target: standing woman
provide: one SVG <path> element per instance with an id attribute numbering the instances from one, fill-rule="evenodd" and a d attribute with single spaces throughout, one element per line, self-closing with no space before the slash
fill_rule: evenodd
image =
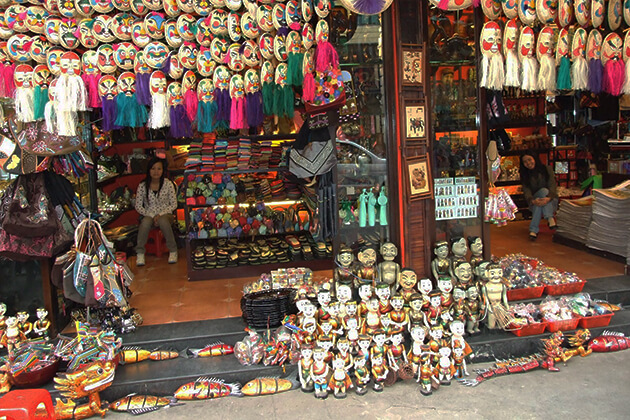
<path id="1" fill-rule="evenodd" d="M 153 158 L 149 162 L 145 180 L 139 184 L 136 195 L 135 206 L 136 211 L 142 216 L 139 227 L 136 251 L 137 255 L 136 266 L 145 266 L 145 248 L 151 228 L 155 226 L 160 228 L 164 235 L 169 252 L 168 263 L 172 264 L 177 262 L 178 255 L 176 243 L 172 227 L 172 214 L 177 208 L 176 190 L 173 182 L 165 177 L 165 161 L 158 158 Z"/>
<path id="2" fill-rule="evenodd" d="M 539 226 L 542 216 L 546 219 L 550 229 L 555 230 L 557 226 L 554 217 L 554 213 L 557 208 L 558 199 L 555 175 L 551 167 L 542 164 L 538 159 L 535 153 L 527 153 L 522 156 L 520 166 L 520 177 L 524 196 L 528 203 L 532 214 L 532 219 L 529 228 L 529 238 L 533 241 L 537 240 L 537 235 L 539 231 Z"/>

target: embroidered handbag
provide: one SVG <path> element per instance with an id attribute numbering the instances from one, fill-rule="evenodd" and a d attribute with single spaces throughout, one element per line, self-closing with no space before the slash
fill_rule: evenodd
<path id="1" fill-rule="evenodd" d="M 295 149 L 291 149 L 289 157 L 289 171 L 299 178 L 307 178 L 329 172 L 333 168 L 336 163 L 336 149 L 332 140 L 321 142 L 310 142 L 301 150 Z"/>
<path id="2" fill-rule="evenodd" d="M 44 175 L 40 173 L 34 174 L 20 175 L 17 180 L 12 200 L 6 213 L 2 225 L 3 229 L 9 234 L 21 237 L 40 237 L 54 234 L 57 230 L 56 216 L 46 191 L 45 186 Z"/>

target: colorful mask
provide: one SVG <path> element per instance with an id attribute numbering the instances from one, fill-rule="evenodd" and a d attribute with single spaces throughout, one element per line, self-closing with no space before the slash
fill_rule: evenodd
<path id="1" fill-rule="evenodd" d="M 275 80 L 276 85 L 282 87 L 286 85 L 287 71 L 287 64 L 285 63 L 281 63 L 276 67 L 274 82 Z"/>
<path id="2" fill-rule="evenodd" d="M 216 67 L 213 78 L 213 83 L 216 89 L 225 90 L 229 89 L 230 73 L 226 67 L 222 65 Z"/>
<path id="3" fill-rule="evenodd" d="M 94 13 L 94 9 L 90 1 L 91 0 L 74 0 L 75 9 L 79 15 L 86 17 L 89 17 Z"/>
<path id="4" fill-rule="evenodd" d="M 569 28 L 562 28 L 559 33 L 556 45 L 556 62 L 559 64 L 562 57 L 566 57 L 570 58 L 570 53 L 571 53 L 570 49 L 569 40 Z"/>
<path id="5" fill-rule="evenodd" d="M 33 70 L 33 78 L 32 78 L 34 86 L 39 86 L 43 88 L 47 88 L 50 84 L 52 80 L 52 75 L 50 71 L 47 66 L 48 65 L 42 64 L 38 64 Z"/>
<path id="6" fill-rule="evenodd" d="M 302 0 L 301 5 L 301 11 L 303 18 L 304 22 L 310 22 L 313 16 L 313 1 L 311 0 Z"/>
<path id="7" fill-rule="evenodd" d="M 58 10 L 62 17 L 68 18 L 72 18 L 74 17 L 76 13 L 73 0 L 58 0 L 57 3 Z"/>
<path id="8" fill-rule="evenodd" d="M 168 45 L 173 48 L 178 48 L 182 45 L 183 41 L 177 29 L 177 21 L 174 19 L 168 19 L 165 23 L 165 38 Z"/>
<path id="9" fill-rule="evenodd" d="M 151 40 L 146 30 L 145 24 L 143 19 L 138 19 L 133 22 L 131 29 L 131 38 L 135 45 L 143 49 Z"/>
<path id="10" fill-rule="evenodd" d="M 228 67 L 233 71 L 237 72 L 243 70 L 244 66 L 241 56 L 239 52 L 240 44 L 236 43 L 232 43 L 228 48 Z"/>
<path id="11" fill-rule="evenodd" d="M 114 27 L 114 22 L 111 16 L 105 15 L 99 15 L 95 18 L 92 30 L 93 34 L 96 39 L 103 43 L 108 43 L 114 41 L 116 38 L 113 31 Z"/>
<path id="12" fill-rule="evenodd" d="M 145 18 L 145 23 L 146 29 L 150 37 L 154 39 L 162 39 L 164 36 L 164 25 L 165 19 L 163 13 L 152 12 L 147 14 Z"/>
<path id="13" fill-rule="evenodd" d="M 51 46 L 48 40 L 42 35 L 32 37 L 32 42 L 31 46 L 29 50 L 29 54 L 32 59 L 38 63 L 46 63 L 46 54 L 48 50 Z"/>
<path id="14" fill-rule="evenodd" d="M 571 48 L 571 55 L 572 59 L 576 58 L 576 57 L 585 55 L 587 39 L 587 31 L 583 28 L 577 28 L 573 36 Z"/>
<path id="15" fill-rule="evenodd" d="M 163 5 L 165 13 L 170 17 L 176 18 L 180 15 L 180 11 L 178 6 L 176 0 L 163 0 Z"/>
<path id="16" fill-rule="evenodd" d="M 61 22 L 59 26 L 59 40 L 62 47 L 69 49 L 73 49 L 79 46 L 80 44 L 77 34 L 79 33 L 78 25 L 76 19 L 66 19 Z"/>
<path id="17" fill-rule="evenodd" d="M 118 86 L 116 78 L 112 75 L 105 75 L 100 78 L 98 87 L 99 95 L 104 99 L 109 99 L 109 100 L 113 99 L 117 96 L 118 92 Z"/>
<path id="18" fill-rule="evenodd" d="M 90 0 L 90 2 L 95 12 L 103 14 L 108 13 L 114 9 L 113 5 L 112 0 Z"/>
<path id="19" fill-rule="evenodd" d="M 26 25 L 26 21 L 27 9 L 23 6 L 14 4 L 8 7 L 5 11 L 5 19 L 9 28 L 10 28 L 15 32 L 24 32 L 28 31 L 28 27 Z"/>
<path id="20" fill-rule="evenodd" d="M 575 0 L 574 3 L 575 15 L 577 23 L 581 26 L 587 26 L 590 21 L 590 0 Z"/>
<path id="21" fill-rule="evenodd" d="M 558 22 L 561 27 L 564 27 L 570 25 L 573 19 L 574 8 L 573 5 L 572 0 L 559 0 L 558 11 Z M 519 17 L 520 15 L 520 5 L 519 7 Z"/>
<path id="22" fill-rule="evenodd" d="M 623 56 L 624 61 L 627 61 L 630 57 L 630 31 L 627 31 L 625 37 L 624 36 Z M 574 37 L 574 42 L 577 35 L 577 31 L 576 30 L 576 34 Z"/>
<path id="23" fill-rule="evenodd" d="M 57 0 L 45 0 L 42 2 L 45 9 L 50 13 L 58 13 L 59 11 L 58 12 Z M 4 3 L 7 0 L 3 0 Z"/>
<path id="24" fill-rule="evenodd" d="M 173 79 L 178 79 L 182 77 L 184 69 L 181 63 L 177 54 L 174 52 L 169 55 L 169 69 L 168 76 Z"/>
<path id="25" fill-rule="evenodd" d="M 259 49 L 262 56 L 264 58 L 267 60 L 271 60 L 274 56 L 274 37 L 269 33 L 262 33 L 259 38 L 258 43 Z"/>
<path id="26" fill-rule="evenodd" d="M 157 41 L 153 41 L 147 45 L 144 49 L 144 57 L 148 66 L 154 69 L 160 69 L 162 65 L 167 58 L 169 51 L 168 47 L 162 43 Z"/>
<path id="27" fill-rule="evenodd" d="M 245 93 L 254 93 L 259 91 L 261 87 L 260 84 L 260 79 L 259 75 L 257 71 L 253 69 L 248 69 L 245 74 L 244 79 L 244 85 Z"/>
<path id="28" fill-rule="evenodd" d="M 499 54 L 501 53 L 501 44 L 502 40 L 501 33 L 501 29 L 498 23 L 494 21 L 488 21 L 483 27 L 481 33 L 480 38 L 480 47 L 482 55 L 486 55 L 489 56 Z"/>
<path id="29" fill-rule="evenodd" d="M 116 64 L 114 60 L 114 51 L 112 45 L 108 44 L 102 44 L 98 47 L 97 52 L 98 58 L 97 65 L 100 71 L 107 74 L 116 72 Z"/>
<path id="30" fill-rule="evenodd" d="M 185 13 L 194 13 L 194 9 L 193 0 L 176 0 L 178 6 L 181 11 Z"/>
<path id="31" fill-rule="evenodd" d="M 163 6 L 163 2 L 159 0 L 143 0 L 144 5 L 149 9 L 155 11 L 159 11 Z M 173 0 L 173 4 L 174 3 L 176 2 Z"/>
<path id="32" fill-rule="evenodd" d="M 210 19 L 206 18 L 200 18 L 197 22 L 197 32 L 195 36 L 196 42 L 201 46 L 205 47 L 209 47 L 214 37 L 212 33 L 210 23 Z"/>
<path id="33" fill-rule="evenodd" d="M 52 47 L 47 51 L 46 58 L 46 63 L 48 67 L 53 75 L 57 76 L 61 74 L 60 62 L 61 56 L 64 52 L 64 50 L 60 48 L 56 47 Z"/>
<path id="34" fill-rule="evenodd" d="M 0 11 L 0 38 L 4 39 L 8 39 L 9 38 L 14 34 L 13 30 L 9 27 L 6 21 L 4 11 Z"/>
<path id="35" fill-rule="evenodd" d="M 144 50 L 141 50 L 137 52 L 137 53 L 134 60 L 134 71 L 136 74 L 147 73 L 147 74 L 152 72 L 152 70 L 146 63 L 144 54 Z"/>
<path id="36" fill-rule="evenodd" d="M 138 51 L 138 47 L 131 43 L 127 42 L 121 42 L 113 45 L 114 52 L 114 60 L 117 66 L 122 69 L 127 70 L 133 69 L 135 57 Z"/>
<path id="37" fill-rule="evenodd" d="M 535 46 L 535 36 L 532 28 L 528 26 L 524 26 L 521 30 L 519 38 L 519 44 L 518 53 L 520 58 L 531 56 L 533 55 Z"/>
<path id="38" fill-rule="evenodd" d="M 302 46 L 302 40 L 297 31 L 292 31 L 287 35 L 285 47 L 288 53 L 292 53 L 296 54 L 301 52 Z"/>
<path id="39" fill-rule="evenodd" d="M 167 88 L 167 82 L 165 74 L 161 71 L 157 70 L 151 73 L 150 80 L 150 90 L 152 95 L 157 94 L 166 94 Z"/>
<path id="40" fill-rule="evenodd" d="M 285 4 L 281 3 L 276 3 L 273 8 L 272 15 L 272 19 L 273 25 L 275 29 L 279 29 L 283 27 L 287 27 L 286 14 L 286 8 Z"/>
<path id="41" fill-rule="evenodd" d="M 81 57 L 82 69 L 84 74 L 90 75 L 99 73 L 98 62 L 98 55 L 97 51 L 92 50 L 88 50 L 83 53 Z"/>
<path id="42" fill-rule="evenodd" d="M 620 27 L 622 19 L 622 5 L 621 0 L 610 0 L 608 4 L 608 15 L 607 13 L 609 27 L 612 31 L 616 31 Z M 602 58 L 602 62 L 604 62 L 604 58 Z"/>
<path id="43" fill-rule="evenodd" d="M 216 8 L 220 8 L 225 7 L 226 3 L 226 1 L 224 0 L 210 0 L 210 3 Z"/>
<path id="44" fill-rule="evenodd" d="M 131 25 L 133 24 L 134 18 L 132 15 L 125 13 L 118 13 L 113 18 L 113 30 L 114 34 L 118 39 L 126 41 L 131 40 Z"/>
<path id="45" fill-rule="evenodd" d="M 138 16 L 142 16 L 146 15 L 149 11 L 150 10 L 145 4 L 143 0 L 131 0 L 130 4 L 131 8 L 131 10 L 134 14 Z"/>
<path id="46" fill-rule="evenodd" d="M 57 16 L 52 16 L 52 15 L 45 19 L 44 30 L 44 34 L 49 41 L 53 44 L 59 44 L 59 26 L 61 22 L 61 18 Z"/>
<path id="47" fill-rule="evenodd" d="M 496 20 L 500 16 L 501 10 L 501 2 L 496 0 L 482 0 L 481 4 L 483 12 L 489 20 Z"/>
<path id="48" fill-rule="evenodd" d="M 587 60 L 594 59 L 601 59 L 601 48 L 603 39 L 601 34 L 597 29 L 591 30 L 587 39 Z"/>
<path id="49" fill-rule="evenodd" d="M 98 40 L 93 36 L 92 27 L 94 23 L 94 19 L 82 19 L 79 24 L 79 32 L 78 36 L 79 38 L 79 42 L 86 48 L 96 48 L 98 45 Z"/>
<path id="50" fill-rule="evenodd" d="M 217 63 L 222 64 L 226 56 L 229 45 L 228 41 L 223 38 L 217 37 L 213 39 L 211 44 L 210 49 L 212 57 Z"/>
<path id="51" fill-rule="evenodd" d="M 289 27 L 295 30 L 299 30 L 301 26 L 301 19 L 302 21 L 301 11 L 297 0 L 289 0 L 286 5 L 285 14 L 286 21 Z"/>
<path id="52" fill-rule="evenodd" d="M 545 26 L 539 33 L 536 46 L 536 54 L 539 61 L 543 55 L 549 55 L 553 54 L 554 48 L 553 42 L 554 34 L 553 28 L 549 26 Z"/>
<path id="53" fill-rule="evenodd" d="M 315 30 L 315 37 L 316 43 L 327 42 L 329 38 L 329 28 L 328 23 L 324 20 L 319 20 L 317 23 Z"/>
<path id="54" fill-rule="evenodd" d="M 193 31 L 195 26 L 196 20 L 191 14 L 183 14 L 177 18 L 177 29 L 182 39 L 189 41 L 195 40 L 195 35 Z"/>
<path id="55" fill-rule="evenodd" d="M 233 11 L 235 11 L 239 10 L 242 4 L 242 0 L 225 0 L 225 6 L 229 9 Z"/>
<path id="56" fill-rule="evenodd" d="M 258 27 L 265 32 L 269 32 L 274 29 L 273 20 L 273 7 L 268 4 L 263 4 L 259 6 L 256 18 L 258 23 Z"/>
<path id="57" fill-rule="evenodd" d="M 302 42 L 305 49 L 310 49 L 312 46 L 314 42 L 315 36 L 314 31 L 312 27 L 309 23 L 305 23 L 301 31 L 302 41 Z"/>
<path id="58" fill-rule="evenodd" d="M 517 51 L 516 50 L 518 42 L 519 28 L 519 24 L 518 19 L 512 19 L 507 21 L 505 27 L 502 44 L 504 57 L 507 57 L 507 52 L 511 50 Z"/>
<path id="59" fill-rule="evenodd" d="M 536 15 L 535 4 L 535 0 L 520 0 L 518 6 L 518 14 L 520 19 L 523 24 L 532 26 L 536 21 L 537 16 Z M 493 0 L 483 0 L 491 2 Z"/>
<path id="60" fill-rule="evenodd" d="M 61 74 L 76 75 L 80 75 L 82 67 L 80 57 L 76 53 L 72 52 L 65 52 L 61 57 L 60 62 Z"/>
<path id="61" fill-rule="evenodd" d="M 45 22 L 46 18 L 50 15 L 43 7 L 39 6 L 31 6 L 27 8 L 26 25 L 29 30 L 35 33 L 40 34 L 44 34 L 45 30 Z"/>
<path id="62" fill-rule="evenodd" d="M 225 10 L 221 9 L 216 9 L 211 12 L 210 19 L 211 17 L 210 24 L 212 33 L 216 35 L 223 36 L 228 35 L 227 20 L 228 14 Z"/>
<path id="63" fill-rule="evenodd" d="M 188 70 L 184 73 L 182 81 L 182 88 L 184 92 L 188 91 L 189 90 L 195 90 L 196 88 L 197 79 L 196 75 L 193 71 L 189 70 Z"/>
<path id="64" fill-rule="evenodd" d="M 112 3 L 115 8 L 121 11 L 125 12 L 130 10 L 130 0 L 112 0 Z"/>
<path id="65" fill-rule="evenodd" d="M 33 87 L 32 76 L 33 78 L 33 68 L 29 65 L 25 64 L 21 64 L 16 66 L 14 73 L 14 81 L 16 88 L 23 88 L 28 89 Z"/>
<path id="66" fill-rule="evenodd" d="M 183 104 L 183 99 L 181 85 L 179 82 L 171 82 L 167 88 L 167 101 L 169 106 L 175 106 Z"/>
<path id="67" fill-rule="evenodd" d="M 124 96 L 132 96 L 135 92 L 135 74 L 132 72 L 124 72 L 120 74 L 117 80 L 118 92 L 126 95 Z"/>
<path id="68" fill-rule="evenodd" d="M 230 97 L 234 99 L 239 98 L 243 98 L 245 94 L 244 84 L 243 77 L 239 74 L 234 74 L 231 78 L 229 87 L 230 93 Z"/>
<path id="69" fill-rule="evenodd" d="M 205 47 L 201 47 L 199 54 L 197 58 L 197 71 L 201 76 L 206 77 L 212 77 L 216 65 L 215 61 L 213 61 L 210 49 Z"/>
<path id="70" fill-rule="evenodd" d="M 263 84 L 267 83 L 271 83 L 274 82 L 275 70 L 275 69 L 271 61 L 265 61 L 261 66 L 260 74 L 260 78 Z"/>
<path id="71" fill-rule="evenodd" d="M 557 15 L 557 10 L 558 4 L 557 0 L 550 1 L 548 0 L 536 0 L 535 7 L 538 18 L 543 24 L 550 24 L 556 21 Z M 516 7 L 516 0 L 509 0 L 513 2 Z M 505 8 L 506 10 L 505 2 L 503 8 L 505 12 Z M 518 10 L 515 7 L 514 11 Z"/>
<path id="72" fill-rule="evenodd" d="M 212 9 L 212 8 L 211 4 L 209 0 L 193 0 L 192 2 L 194 11 L 200 16 L 204 17 L 209 15 Z"/>
<path id="73" fill-rule="evenodd" d="M 244 35 L 250 39 L 255 39 L 260 33 L 257 22 L 254 15 L 253 17 L 249 12 L 245 12 L 241 18 L 241 30 Z"/>
<path id="74" fill-rule="evenodd" d="M 330 12 L 331 7 L 330 0 L 315 0 L 315 13 L 322 19 L 326 18 Z"/>
<path id="75" fill-rule="evenodd" d="M 179 48 L 178 55 L 180 61 L 183 67 L 190 70 L 196 69 L 196 64 L 197 56 L 199 52 L 199 48 L 196 44 L 189 42 L 184 42 L 182 46 Z"/>
<path id="76" fill-rule="evenodd" d="M 592 0 L 591 7 L 591 16 L 592 26 L 595 28 L 599 28 L 603 24 L 605 13 L 605 7 L 604 0 Z M 626 23 L 630 25 L 630 8 L 624 7 L 623 13 Z"/>
<path id="77" fill-rule="evenodd" d="M 29 52 L 31 37 L 24 34 L 14 34 L 7 42 L 7 52 L 8 56 L 12 61 L 17 62 L 28 62 L 31 58 Z"/>
<path id="78" fill-rule="evenodd" d="M 305 52 L 304 56 L 302 70 L 304 75 L 305 74 L 311 73 L 315 70 L 313 56 L 313 51 L 314 50 L 310 49 Z"/>
<path id="79" fill-rule="evenodd" d="M 261 57 L 260 52 L 256 43 L 254 40 L 246 40 L 241 47 L 241 57 L 243 62 L 246 67 L 255 67 L 259 65 Z"/>
<path id="80" fill-rule="evenodd" d="M 280 35 L 276 35 L 273 46 L 274 46 L 274 56 L 278 61 L 283 62 L 288 59 L 288 55 L 285 43 L 286 43 L 286 39 Z"/>
<path id="81" fill-rule="evenodd" d="M 227 25 L 228 33 L 232 41 L 237 42 L 241 40 L 242 34 L 240 23 L 240 15 L 234 12 L 230 12 L 227 21 Z"/>
<path id="82" fill-rule="evenodd" d="M 58 79 L 59 78 L 53 78 L 49 85 L 48 96 L 50 101 L 54 101 L 56 100 L 55 89 Z"/>
<path id="83" fill-rule="evenodd" d="M 205 78 L 200 80 L 198 84 L 197 89 L 198 100 L 201 102 L 212 102 L 214 98 L 214 85 L 211 79 Z"/>
<path id="84" fill-rule="evenodd" d="M 621 37 L 616 33 L 612 32 L 607 35 L 604 39 L 601 50 L 601 62 L 605 65 L 608 60 L 615 59 L 621 59 L 623 54 L 623 47 L 624 43 Z"/>

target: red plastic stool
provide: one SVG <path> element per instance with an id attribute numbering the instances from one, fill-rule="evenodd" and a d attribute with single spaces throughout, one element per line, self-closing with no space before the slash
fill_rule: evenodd
<path id="1" fill-rule="evenodd" d="M 25 389 L 23 390 L 14 390 L 9 392 L 4 397 L 0 398 L 0 418 L 6 418 L 10 420 L 51 419 L 55 419 L 54 409 L 50 393 L 44 389 Z M 38 409 L 43 403 L 43 408 L 39 410 Z M 45 413 L 42 411 L 45 407 Z"/>
<path id="2" fill-rule="evenodd" d="M 155 254 L 158 258 L 167 253 L 168 251 L 166 246 L 166 242 L 162 232 L 160 228 L 154 228 L 149 232 L 147 244 L 145 246 L 145 253 Z"/>

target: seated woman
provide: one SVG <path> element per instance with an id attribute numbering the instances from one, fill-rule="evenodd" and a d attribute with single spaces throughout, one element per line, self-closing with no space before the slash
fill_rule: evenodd
<path id="1" fill-rule="evenodd" d="M 160 228 L 164 235 L 169 252 L 168 263 L 172 264 L 177 262 L 178 257 L 177 246 L 172 228 L 173 214 L 177 207 L 176 189 L 174 183 L 165 177 L 165 161 L 158 158 L 153 158 L 149 162 L 145 180 L 139 184 L 136 195 L 135 208 L 142 217 L 139 227 L 136 251 L 137 253 L 136 266 L 145 266 L 145 248 L 150 230 L 155 226 Z"/>
<path id="2" fill-rule="evenodd" d="M 522 156 L 520 166 L 520 177 L 524 196 L 528 203 L 532 214 L 532 219 L 529 228 L 529 236 L 532 241 L 536 240 L 539 229 L 539 224 L 543 216 L 547 220 L 549 228 L 553 230 L 556 229 L 556 222 L 554 218 L 554 214 L 557 208 L 558 199 L 555 175 L 551 167 L 542 164 L 538 159 L 535 153 L 527 153 Z"/>

